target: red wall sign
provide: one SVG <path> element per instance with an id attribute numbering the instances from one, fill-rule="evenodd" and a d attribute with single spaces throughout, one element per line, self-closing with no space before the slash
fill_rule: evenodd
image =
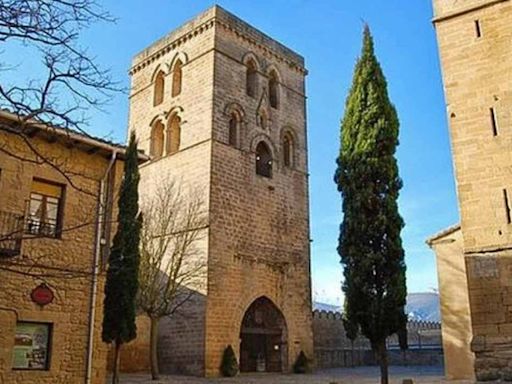
<path id="1" fill-rule="evenodd" d="M 54 294 L 53 291 L 45 284 L 43 283 L 33 289 L 30 296 L 31 296 L 32 301 L 39 305 L 43 306 L 48 304 L 52 302 L 54 298 Z"/>

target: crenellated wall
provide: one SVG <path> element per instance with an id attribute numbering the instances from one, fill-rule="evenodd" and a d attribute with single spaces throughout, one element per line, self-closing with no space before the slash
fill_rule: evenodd
<path id="1" fill-rule="evenodd" d="M 320 368 L 365 365 L 371 365 L 376 364 L 369 341 L 365 338 L 360 336 L 353 343 L 347 338 L 343 325 L 341 313 L 321 310 L 314 310 L 313 315 L 313 335 L 316 367 Z M 419 321 L 410 321 L 407 326 L 408 332 L 408 341 L 409 349 L 405 355 L 405 359 L 399 348 L 398 337 L 394 335 L 388 339 L 389 362 L 393 365 L 407 364 L 424 365 L 433 365 L 442 364 L 443 359 L 442 348 L 441 324 L 437 322 Z"/>

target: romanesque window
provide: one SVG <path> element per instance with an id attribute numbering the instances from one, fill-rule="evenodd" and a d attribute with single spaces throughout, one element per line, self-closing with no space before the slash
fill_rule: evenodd
<path id="1" fill-rule="evenodd" d="M 246 79 L 246 94 L 252 97 L 256 97 L 257 89 L 257 67 L 255 61 L 251 59 L 247 62 Z"/>
<path id="2" fill-rule="evenodd" d="M 29 204 L 26 231 L 30 234 L 49 237 L 57 237 L 61 226 L 62 209 L 61 204 L 63 193 L 63 185 L 52 183 L 40 180 L 33 180 L 32 185 Z"/>
<path id="3" fill-rule="evenodd" d="M 178 115 L 174 114 L 169 120 L 168 124 L 167 143 L 167 154 L 173 154 L 179 151 L 180 147 L 181 133 L 181 120 Z"/>
<path id="4" fill-rule="evenodd" d="M 275 71 L 271 71 L 269 75 L 269 80 L 268 84 L 269 92 L 269 99 L 271 107 L 272 107 L 277 109 L 279 105 L 279 84 L 277 75 Z"/>
<path id="5" fill-rule="evenodd" d="M 156 159 L 162 157 L 163 153 L 164 145 L 164 124 L 160 121 L 156 121 L 153 126 L 151 131 L 150 152 L 151 156 Z"/>
<path id="6" fill-rule="evenodd" d="M 235 113 L 233 113 L 229 121 L 229 135 L 228 142 L 230 146 L 237 147 L 238 141 L 238 134 L 239 136 L 238 130 L 239 122 Z"/>
<path id="7" fill-rule="evenodd" d="M 283 163 L 285 167 L 292 167 L 293 165 L 294 147 L 293 143 L 293 139 L 289 133 L 286 133 L 283 138 L 282 146 L 283 156 Z"/>
<path id="8" fill-rule="evenodd" d="M 178 59 L 175 64 L 174 66 L 173 73 L 172 96 L 173 98 L 181 93 L 182 85 L 182 64 L 181 60 Z"/>
<path id="9" fill-rule="evenodd" d="M 159 71 L 156 76 L 154 82 L 154 106 L 160 105 L 162 103 L 164 99 L 165 83 L 165 76 L 163 72 L 164 71 Z"/>
<path id="10" fill-rule="evenodd" d="M 269 148 L 266 143 L 262 141 L 257 145 L 256 150 L 256 173 L 259 175 L 270 178 L 272 177 L 272 156 Z"/>

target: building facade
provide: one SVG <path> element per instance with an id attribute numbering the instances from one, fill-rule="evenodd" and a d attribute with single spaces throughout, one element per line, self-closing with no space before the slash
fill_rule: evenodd
<path id="1" fill-rule="evenodd" d="M 512 217 L 511 213 L 512 195 L 511 153 L 512 135 L 512 29 L 512 2 L 508 0 L 434 0 L 434 23 L 438 40 L 451 140 L 461 221 L 462 249 L 464 257 L 472 332 L 471 348 L 475 355 L 474 367 L 477 380 L 488 381 L 512 378 L 512 371 L 510 351 L 512 347 Z"/>
<path id="2" fill-rule="evenodd" d="M 218 375 L 224 349 L 229 345 L 235 349 L 242 371 L 289 371 L 301 350 L 313 358 L 310 271 L 307 156 L 304 58 L 219 7 L 215 6 L 169 34 L 135 56 L 132 62 L 129 129 L 137 134 L 141 147 L 152 159 L 141 167 L 141 199 L 149 198 L 165 180 L 173 180 L 189 193 L 203 198 L 208 222 L 199 245 L 200 256 L 208 266 L 203 284 L 189 288 L 196 291 L 196 301 L 187 307 L 185 316 L 176 316 L 161 325 L 159 345 L 161 371 L 211 376 Z"/>
<path id="3" fill-rule="evenodd" d="M 0 110 L 0 286 L 0 382 L 22 384 L 88 383 L 101 384 L 105 382 L 107 347 L 101 340 L 104 272 L 110 242 L 115 192 L 119 186 L 123 168 L 124 147 L 87 136 L 33 122 L 24 122 L 16 115 Z"/>
<path id="4" fill-rule="evenodd" d="M 435 251 L 440 297 L 440 305 L 442 321 L 442 337 L 444 356 L 445 375 L 449 380 L 474 379 L 474 354 L 471 349 L 472 334 L 471 318 L 466 268 L 463 247 L 462 232 L 459 224 L 437 234 L 428 239 L 427 244 Z"/>

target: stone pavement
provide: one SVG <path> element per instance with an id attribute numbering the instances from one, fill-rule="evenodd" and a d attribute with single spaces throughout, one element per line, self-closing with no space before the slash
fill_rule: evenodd
<path id="1" fill-rule="evenodd" d="M 151 381 L 149 374 L 141 375 L 121 375 L 121 384 L 208 384 L 212 383 L 239 384 L 357 384 L 376 384 L 380 383 L 380 373 L 378 367 L 357 367 L 355 368 L 344 368 L 324 370 L 318 371 L 310 375 L 291 375 L 263 374 L 241 375 L 235 378 L 221 378 L 209 379 L 179 376 L 162 376 L 161 380 L 157 381 Z M 443 378 L 443 367 L 390 367 L 390 384 L 401 384 L 403 379 L 412 378 L 415 384 L 419 383 L 424 384 L 439 384 L 443 383 L 456 384 L 470 384 L 470 381 L 448 381 Z"/>

